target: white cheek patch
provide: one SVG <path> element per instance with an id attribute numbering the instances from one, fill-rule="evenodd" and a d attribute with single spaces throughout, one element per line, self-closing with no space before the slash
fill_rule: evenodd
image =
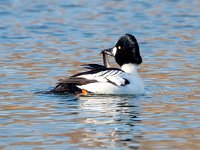
<path id="1" fill-rule="evenodd" d="M 112 50 L 112 53 L 115 57 L 116 51 L 117 53 L 117 48 L 115 46 Z"/>

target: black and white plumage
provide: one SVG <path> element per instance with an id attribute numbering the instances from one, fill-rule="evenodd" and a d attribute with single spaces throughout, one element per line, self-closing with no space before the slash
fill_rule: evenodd
<path id="1" fill-rule="evenodd" d="M 81 93 L 82 90 L 86 90 L 88 92 L 98 94 L 140 94 L 144 93 L 144 85 L 137 72 L 137 66 L 142 63 L 142 59 L 139 50 L 139 46 L 134 36 L 129 34 L 126 34 L 120 38 L 117 43 L 113 48 L 107 49 L 102 52 L 115 57 L 116 62 L 120 65 L 121 68 L 108 68 L 104 66 L 96 64 L 90 64 L 83 66 L 88 69 L 88 71 L 79 73 L 65 79 L 61 80 L 55 88 L 50 91 L 53 92 L 62 92 Z"/>

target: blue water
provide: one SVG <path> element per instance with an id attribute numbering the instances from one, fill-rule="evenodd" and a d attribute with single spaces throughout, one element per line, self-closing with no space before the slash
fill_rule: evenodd
<path id="1" fill-rule="evenodd" d="M 0 0 L 0 102 L 0 149 L 16 150 L 27 149 L 111 149 L 115 150 L 128 149 L 200 149 L 200 94 L 199 90 L 200 86 L 200 53 L 199 49 L 200 29 L 199 10 L 200 2 L 196 0 L 169 0 L 165 1 L 157 0 L 152 2 L 147 0 L 135 1 L 126 0 L 122 1 L 116 0 L 111 1 L 67 0 L 42 0 Z M 112 47 L 123 33 L 130 33 L 136 36 L 139 43 L 144 63 L 139 68 L 139 73 L 145 84 L 146 90 L 145 94 L 141 96 L 95 96 L 78 97 L 74 95 L 34 94 L 37 92 L 49 90 L 56 85 L 58 79 L 69 76 L 83 69 L 79 65 L 87 63 L 102 63 L 102 57 L 99 53 L 102 49 Z"/>

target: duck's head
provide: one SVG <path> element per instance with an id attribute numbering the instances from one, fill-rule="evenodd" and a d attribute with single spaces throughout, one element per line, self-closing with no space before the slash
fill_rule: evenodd
<path id="1" fill-rule="evenodd" d="M 129 34 L 126 34 L 121 37 L 120 38 L 114 47 L 107 49 L 103 50 L 102 53 L 105 53 L 109 55 L 114 57 L 117 63 L 121 66 L 123 66 L 125 64 L 129 64 L 129 63 L 138 65 L 142 63 L 142 59 L 140 55 L 139 46 L 136 39 L 133 35 Z"/>

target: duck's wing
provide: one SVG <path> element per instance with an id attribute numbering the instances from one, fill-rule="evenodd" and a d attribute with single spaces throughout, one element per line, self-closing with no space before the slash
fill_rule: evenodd
<path id="1" fill-rule="evenodd" d="M 126 79 L 127 74 L 125 72 L 118 68 L 107 68 L 104 66 L 96 64 L 89 64 L 84 66 L 86 66 L 86 68 L 90 69 L 89 71 L 80 73 L 73 76 L 71 77 L 79 77 L 84 78 L 88 80 L 94 80 L 98 82 L 104 82 L 111 83 L 117 86 L 123 86 L 130 83 L 129 82 L 128 79 Z"/>
<path id="2" fill-rule="evenodd" d="M 86 64 L 82 65 L 83 67 L 91 70 L 97 70 L 101 71 L 102 70 L 106 70 L 107 68 L 107 67 L 102 65 L 96 64 Z"/>
<path id="3" fill-rule="evenodd" d="M 59 81 L 58 85 L 50 92 L 70 92 L 74 93 L 79 92 L 83 89 L 79 88 L 84 85 L 89 85 L 87 84 L 93 83 L 102 82 L 115 85 L 116 86 L 123 86 L 130 83 L 129 82 L 125 77 L 124 79 L 125 73 L 121 69 L 115 68 L 107 68 L 104 66 L 96 64 L 87 64 L 89 65 L 84 65 L 85 68 L 89 69 L 88 71 L 79 73 L 67 78 L 59 80 Z"/>

